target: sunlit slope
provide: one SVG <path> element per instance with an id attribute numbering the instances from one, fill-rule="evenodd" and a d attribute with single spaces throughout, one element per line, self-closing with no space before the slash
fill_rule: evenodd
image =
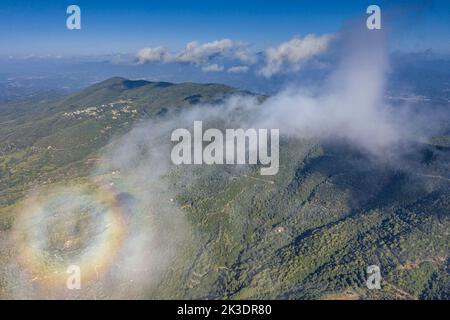
<path id="1" fill-rule="evenodd" d="M 125 133 L 139 120 L 162 117 L 169 111 L 175 112 L 180 109 L 198 103 L 215 103 L 237 90 L 220 84 L 196 84 L 188 83 L 176 84 L 142 81 L 133 81 L 117 77 L 98 83 L 68 98 L 59 99 L 47 97 L 25 103 L 0 106 L 0 118 L 2 122 L 0 129 L 0 205 L 10 204 L 23 194 L 26 189 L 77 175 L 86 173 L 86 162 L 91 158 L 91 166 L 100 150 L 115 136 Z"/>
<path id="2" fill-rule="evenodd" d="M 201 298 L 321 298 L 338 299 L 361 298 L 420 299 L 448 299 L 450 280 L 448 267 L 450 192 L 448 164 L 450 153 L 430 148 L 425 149 L 433 154 L 433 161 L 411 153 L 396 166 L 376 164 L 360 153 L 344 146 L 331 146 L 302 141 L 284 140 L 281 145 L 280 172 L 276 177 L 261 177 L 256 169 L 237 173 L 231 168 L 218 167 L 193 171 L 197 182 L 187 189 L 180 182 L 180 196 L 178 200 L 191 221 L 201 233 L 202 243 L 190 253 L 193 258 L 188 273 L 180 280 L 184 285 L 182 296 Z M 368 290 L 366 286 L 366 267 L 374 264 L 380 266 L 382 273 L 382 290 Z M 167 291 L 167 282 L 160 288 Z M 180 178 L 175 174 L 174 182 Z"/>

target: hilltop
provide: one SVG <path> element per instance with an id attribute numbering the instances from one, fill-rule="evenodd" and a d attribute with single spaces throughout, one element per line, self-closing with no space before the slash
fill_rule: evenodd
<path id="1" fill-rule="evenodd" d="M 137 121 L 157 118 L 195 104 L 204 103 L 218 103 L 231 94 L 239 92 L 239 90 L 220 84 L 201 84 L 187 83 L 175 84 L 164 82 L 152 82 L 141 80 L 132 81 L 118 76 L 95 84 L 69 97 L 47 97 L 37 101 L 35 99 L 18 104 L 12 103 L 0 107 L 0 121 L 2 125 L 0 129 L 0 205 L 10 204 L 32 186 L 59 180 L 66 176 L 73 176 L 85 171 L 84 160 L 95 157 L 99 150 L 107 144 L 113 136 L 126 133 Z"/>

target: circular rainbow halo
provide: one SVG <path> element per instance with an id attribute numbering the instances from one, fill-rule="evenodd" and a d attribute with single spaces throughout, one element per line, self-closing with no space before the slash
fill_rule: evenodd
<path id="1" fill-rule="evenodd" d="M 63 291 L 67 290 L 68 268 L 75 265 L 79 267 L 81 284 L 88 287 L 97 283 L 108 271 L 122 246 L 125 234 L 124 221 L 121 208 L 114 193 L 110 188 L 101 186 L 95 188 L 89 187 L 76 186 L 70 187 L 57 188 L 46 193 L 33 195 L 27 200 L 21 209 L 21 213 L 16 224 L 15 237 L 19 259 L 19 264 L 34 287 L 45 288 L 49 290 Z"/>

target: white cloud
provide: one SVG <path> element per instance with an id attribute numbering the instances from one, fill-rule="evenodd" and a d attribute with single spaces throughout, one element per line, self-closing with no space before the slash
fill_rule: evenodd
<path id="1" fill-rule="evenodd" d="M 195 41 L 187 43 L 186 47 L 182 50 L 174 53 L 163 47 L 146 48 L 142 49 L 138 52 L 137 57 L 139 63 L 153 63 L 157 62 L 164 63 L 174 62 L 183 63 L 188 63 L 198 65 L 204 65 L 212 59 L 216 57 L 235 59 L 247 64 L 251 64 L 256 62 L 256 59 L 253 53 L 249 51 L 249 46 L 244 43 L 227 39 L 223 39 L 201 44 Z"/>
<path id="2" fill-rule="evenodd" d="M 207 65 L 203 67 L 202 66 L 202 71 L 205 72 L 220 72 L 224 70 L 224 66 L 222 65 L 214 64 L 210 64 L 212 65 Z"/>
<path id="3" fill-rule="evenodd" d="M 195 65 L 201 67 L 204 72 L 219 71 L 223 71 L 224 68 L 213 62 L 215 58 L 239 61 L 240 65 L 230 67 L 226 71 L 230 73 L 244 73 L 248 72 L 250 66 L 255 64 L 259 61 L 264 63 L 259 70 L 259 74 L 268 77 L 288 71 L 297 71 L 301 69 L 304 64 L 325 52 L 334 36 L 330 34 L 318 36 L 312 34 L 304 37 L 295 37 L 288 41 L 282 43 L 275 47 L 269 48 L 264 52 L 264 58 L 260 57 L 256 53 L 251 51 L 249 45 L 245 43 L 228 39 L 216 40 L 204 43 L 200 43 L 195 41 L 187 43 L 184 49 L 177 52 L 173 52 L 164 47 L 151 47 L 141 49 L 137 54 L 137 59 L 138 63 L 182 63 Z"/>
<path id="4" fill-rule="evenodd" d="M 276 47 L 267 49 L 265 53 L 266 57 L 265 66 L 260 70 L 260 74 L 270 78 L 272 75 L 290 70 L 297 71 L 309 60 L 326 51 L 330 42 L 334 36 L 330 35 L 316 36 L 311 34 L 304 37 L 295 37 L 288 41 L 283 43 Z"/>
<path id="5" fill-rule="evenodd" d="M 168 62 L 171 58 L 171 56 L 167 48 L 161 47 L 156 47 L 154 48 L 146 48 L 142 49 L 138 52 L 137 57 L 139 63 L 144 63 L 163 62 Z"/>
<path id="6" fill-rule="evenodd" d="M 219 56 L 235 59 L 247 63 L 251 63 L 253 60 L 252 54 L 250 53 L 246 44 L 228 39 L 223 39 L 201 44 L 197 42 L 191 42 L 187 44 L 185 49 L 180 53 L 178 55 L 178 59 L 181 61 L 199 64 L 205 63 L 212 58 Z"/>
<path id="7" fill-rule="evenodd" d="M 234 67 L 230 67 L 227 71 L 227 72 L 232 73 L 244 73 L 248 72 L 249 68 L 248 66 L 232 66 Z"/>

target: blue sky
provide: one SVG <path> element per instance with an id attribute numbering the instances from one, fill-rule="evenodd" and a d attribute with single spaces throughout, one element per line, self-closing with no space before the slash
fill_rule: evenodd
<path id="1" fill-rule="evenodd" d="M 352 17 L 364 15 L 368 4 L 378 4 L 382 8 L 383 18 L 389 21 L 392 28 L 391 45 L 394 50 L 417 51 L 433 48 L 437 52 L 450 52 L 450 1 L 375 1 L 353 0 L 327 1 L 297 1 L 293 0 L 257 1 L 212 0 L 208 1 L 185 0 L 143 1 L 76 1 L 44 0 L 36 1 L 2 0 L 0 4 L 0 54 L 5 55 L 72 55 L 124 53 L 134 53 L 142 47 L 163 45 L 177 51 L 190 41 L 196 40 L 203 42 L 226 38 L 243 41 L 250 43 L 257 49 L 262 49 L 290 39 L 293 35 L 322 34 L 339 31 L 344 22 Z M 65 23 L 67 17 L 66 9 L 69 4 L 76 4 L 81 7 L 82 19 L 82 30 L 67 31 Z"/>

